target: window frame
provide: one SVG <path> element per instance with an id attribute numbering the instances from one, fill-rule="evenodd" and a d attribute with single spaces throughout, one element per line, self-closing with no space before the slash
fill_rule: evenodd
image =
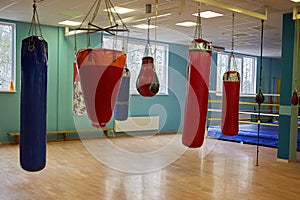
<path id="1" fill-rule="evenodd" d="M 142 59 L 141 55 L 143 55 L 147 41 L 139 39 L 132 38 L 128 38 L 120 36 L 117 37 L 104 34 L 102 39 L 103 43 L 102 47 L 105 48 L 114 48 L 112 45 L 116 46 L 115 49 L 121 49 L 120 47 L 118 48 L 118 46 L 122 45 L 123 42 L 127 43 L 126 46 L 129 45 L 136 45 L 141 47 L 137 49 L 134 49 L 134 52 L 136 52 L 140 53 L 141 58 L 137 59 L 139 63 L 134 64 L 138 66 L 135 68 L 129 64 L 128 67 L 131 73 L 130 90 L 130 95 L 140 95 L 137 90 L 136 87 L 136 80 L 141 68 Z M 169 95 L 168 88 L 168 80 L 169 50 L 169 45 L 165 43 L 158 42 L 154 43 L 155 42 L 150 42 L 150 45 L 152 49 L 153 52 L 154 50 L 154 45 L 156 45 L 156 49 L 162 48 L 162 53 L 164 57 L 164 60 L 159 64 L 158 65 L 159 59 L 156 59 L 156 70 L 162 70 L 162 75 L 160 76 L 158 72 L 157 74 L 159 79 L 160 85 L 160 89 L 158 93 L 156 95 L 160 96 Z M 105 41 L 105 40 L 109 39 L 112 39 L 114 44 L 107 45 Z M 134 72 L 133 71 L 133 70 L 138 70 Z M 129 56 L 127 56 L 128 60 Z M 128 63 L 128 61 L 125 62 Z M 164 88 L 164 90 L 161 89 Z"/>
<path id="2" fill-rule="evenodd" d="M 4 87 L 0 85 L 0 92 L 16 92 L 16 24 L 14 23 L 12 23 L 0 21 L 0 26 L 10 26 L 12 27 L 11 38 L 12 36 L 11 47 L 11 70 L 10 70 L 11 75 L 11 79 L 9 82 L 7 87 Z M 13 82 L 14 86 L 13 90 L 10 90 L 10 84 L 11 80 Z M 3 79 L 1 75 L 0 73 L 0 79 L 2 79 Z M 1 65 L 0 67 L 2 67 Z M 1 80 L 0 81 L 1 83 Z"/>
<path id="3" fill-rule="evenodd" d="M 239 55 L 234 54 L 235 59 L 241 59 L 241 65 L 240 78 L 241 85 L 240 88 L 240 96 L 243 97 L 252 97 L 256 95 L 257 85 L 257 57 L 253 56 L 245 55 Z M 253 65 L 252 70 L 251 74 L 255 76 L 249 79 L 254 80 L 253 83 L 253 93 L 243 93 L 242 91 L 244 82 L 244 78 L 243 76 L 245 68 L 245 64 L 244 66 L 245 60 L 247 58 L 253 59 L 252 60 L 254 67 Z M 216 68 L 217 66 L 216 74 L 217 72 L 216 79 L 216 94 L 221 96 L 222 94 L 222 86 L 220 86 L 220 88 L 218 88 L 218 80 L 222 82 L 223 75 L 220 76 L 222 77 L 218 77 L 219 65 L 218 60 L 218 56 L 221 55 L 226 55 L 227 57 L 227 62 L 230 57 L 230 53 L 223 52 L 219 52 L 218 51 L 217 56 Z M 221 90 L 217 90 L 221 88 Z"/>

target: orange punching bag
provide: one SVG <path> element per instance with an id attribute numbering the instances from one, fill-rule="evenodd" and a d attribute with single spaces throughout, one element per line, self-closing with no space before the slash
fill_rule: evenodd
<path id="1" fill-rule="evenodd" d="M 87 49 L 81 49 L 77 52 L 76 57 L 76 63 L 78 68 L 78 72 L 80 77 L 80 82 L 83 94 L 84 99 L 86 104 L 86 108 L 88 116 L 91 122 L 94 127 L 104 127 L 111 117 L 113 112 L 119 90 L 120 85 L 122 78 L 123 71 L 126 61 L 126 55 L 124 52 L 115 50 L 98 48 L 94 49 L 89 48 Z"/>
<path id="2" fill-rule="evenodd" d="M 182 132 L 182 144 L 188 147 L 193 148 L 201 147 L 204 140 L 206 119 L 207 119 L 208 102 L 209 86 L 209 80 L 210 72 L 211 58 L 212 54 L 211 43 L 202 39 L 194 39 L 191 44 L 189 50 L 189 61 L 187 79 L 187 89 L 185 106 L 184 117 L 184 124 Z"/>
<path id="3" fill-rule="evenodd" d="M 223 78 L 223 84 L 222 105 L 222 115 L 221 126 L 222 134 L 228 136 L 232 136 L 237 135 L 239 129 L 238 125 L 239 125 L 239 107 L 240 85 L 240 76 L 238 72 L 236 71 L 228 71 L 224 73 Z"/>

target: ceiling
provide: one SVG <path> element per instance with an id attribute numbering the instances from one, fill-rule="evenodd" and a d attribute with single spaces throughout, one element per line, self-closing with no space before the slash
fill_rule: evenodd
<path id="1" fill-rule="evenodd" d="M 282 14 L 292 12 L 294 6 L 300 5 L 299 3 L 294 3 L 288 0 L 223 0 L 219 2 L 264 14 L 264 8 L 268 6 L 268 19 L 264 23 L 265 27 L 264 36 L 264 56 L 271 57 L 281 57 L 281 44 Z M 158 11 L 172 10 L 171 15 L 163 17 L 157 18 L 157 27 L 156 32 L 157 40 L 165 42 L 184 44 L 188 45 L 194 36 L 195 31 L 195 27 L 182 27 L 174 25 L 179 22 L 188 21 L 196 22 L 197 18 L 191 14 L 198 12 L 198 3 L 193 0 L 159 0 Z M 37 6 L 40 23 L 46 25 L 61 26 L 57 23 L 64 20 L 82 21 L 87 14 L 95 0 L 37 0 Z M 209 10 L 223 14 L 225 16 L 207 19 L 202 18 L 202 24 L 203 38 L 212 42 L 214 46 L 224 47 L 227 51 L 231 51 L 232 12 L 224 9 L 207 5 L 202 3 L 201 6 L 201 11 Z M 260 55 L 260 34 L 261 20 L 245 15 L 236 13 L 235 16 L 235 52 L 253 55 Z M 153 4 L 152 13 L 155 13 L 155 0 L 110 0 L 114 6 L 120 6 L 134 9 L 136 11 L 125 14 L 120 14 L 121 18 L 130 20 L 126 24 L 130 31 L 130 37 L 146 38 L 147 34 L 147 30 L 135 28 L 132 26 L 142 23 L 146 23 L 146 20 L 135 22 L 128 17 L 134 17 L 141 20 L 145 14 L 145 4 Z M 30 22 L 32 17 L 32 0 L 0 0 L 0 18 L 26 22 Z M 97 15 L 95 22 L 101 24 L 105 23 L 107 14 L 102 10 L 105 8 L 105 0 L 102 0 L 101 6 Z M 151 30 L 150 38 L 154 40 L 154 30 Z M 156 22 L 153 18 L 152 23 Z"/>

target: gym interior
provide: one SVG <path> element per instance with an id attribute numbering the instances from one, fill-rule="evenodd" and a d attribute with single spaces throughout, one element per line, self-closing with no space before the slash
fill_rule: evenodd
<path id="1" fill-rule="evenodd" d="M 56 1 L 42 0 L 0 1 L 0 190 L 0 198 L 9 200 L 24 199 L 151 199 L 155 200 L 190 199 L 298 199 L 300 195 L 300 105 L 300 59 L 300 16 L 297 1 L 279 0 L 251 1 L 223 0 L 150 0 L 140 1 L 118 0 L 90 0 L 83 2 L 79 0 Z M 205 11 L 213 12 L 216 16 L 204 16 Z M 129 13 L 122 13 L 119 8 L 127 8 Z M 78 22 L 71 26 L 65 22 Z"/>

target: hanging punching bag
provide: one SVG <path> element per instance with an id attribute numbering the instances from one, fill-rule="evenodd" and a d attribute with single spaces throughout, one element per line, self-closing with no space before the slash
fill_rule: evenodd
<path id="1" fill-rule="evenodd" d="M 115 104 L 119 89 L 126 60 L 126 55 L 124 52 L 115 50 L 98 48 L 94 49 L 89 48 L 79 50 L 76 55 L 76 63 L 78 68 L 78 72 L 80 77 L 80 82 L 84 98 L 86 105 L 87 113 L 92 125 L 95 127 L 104 127 L 111 117 Z"/>
<path id="2" fill-rule="evenodd" d="M 30 36 L 22 40 L 21 59 L 21 99 L 20 128 L 20 163 L 23 169 L 30 171 L 38 171 L 44 168 L 46 163 L 46 111 L 47 89 L 47 71 L 48 49 L 47 42 L 42 37 L 34 36 Z"/>
<path id="3" fill-rule="evenodd" d="M 209 82 L 210 70 L 212 51 L 211 47 L 211 43 L 206 41 L 202 39 L 196 39 L 192 41 L 189 50 L 189 61 L 187 79 L 187 90 L 185 106 L 184 119 L 184 124 L 182 132 L 182 143 L 186 146 L 192 148 L 196 148 L 202 146 L 204 140 L 206 119 L 207 119 L 208 98 L 209 90 Z"/>
<path id="4" fill-rule="evenodd" d="M 155 67 L 153 61 L 154 60 L 152 56 L 147 55 L 142 58 L 142 66 L 138 77 L 136 83 L 136 87 L 138 91 L 142 96 L 147 97 L 151 97 L 157 94 L 159 90 L 159 83 L 157 75 L 155 71 Z"/>
<path id="5" fill-rule="evenodd" d="M 232 136 L 237 135 L 239 129 L 238 125 L 239 125 L 239 105 L 240 83 L 240 76 L 238 72 L 236 71 L 228 71 L 224 73 L 223 78 L 223 84 L 222 105 L 222 117 L 221 124 L 222 134 L 228 136 Z"/>
<path id="6" fill-rule="evenodd" d="M 291 104 L 295 106 L 298 105 L 299 101 L 298 103 L 299 98 L 298 100 L 298 94 L 297 89 L 294 89 L 291 100 Z"/>
<path id="7" fill-rule="evenodd" d="M 123 121 L 128 119 L 128 108 L 129 98 L 130 80 L 130 72 L 128 68 L 125 68 L 123 72 L 122 82 L 121 83 L 117 100 L 114 111 L 114 116 L 115 120 Z"/>

